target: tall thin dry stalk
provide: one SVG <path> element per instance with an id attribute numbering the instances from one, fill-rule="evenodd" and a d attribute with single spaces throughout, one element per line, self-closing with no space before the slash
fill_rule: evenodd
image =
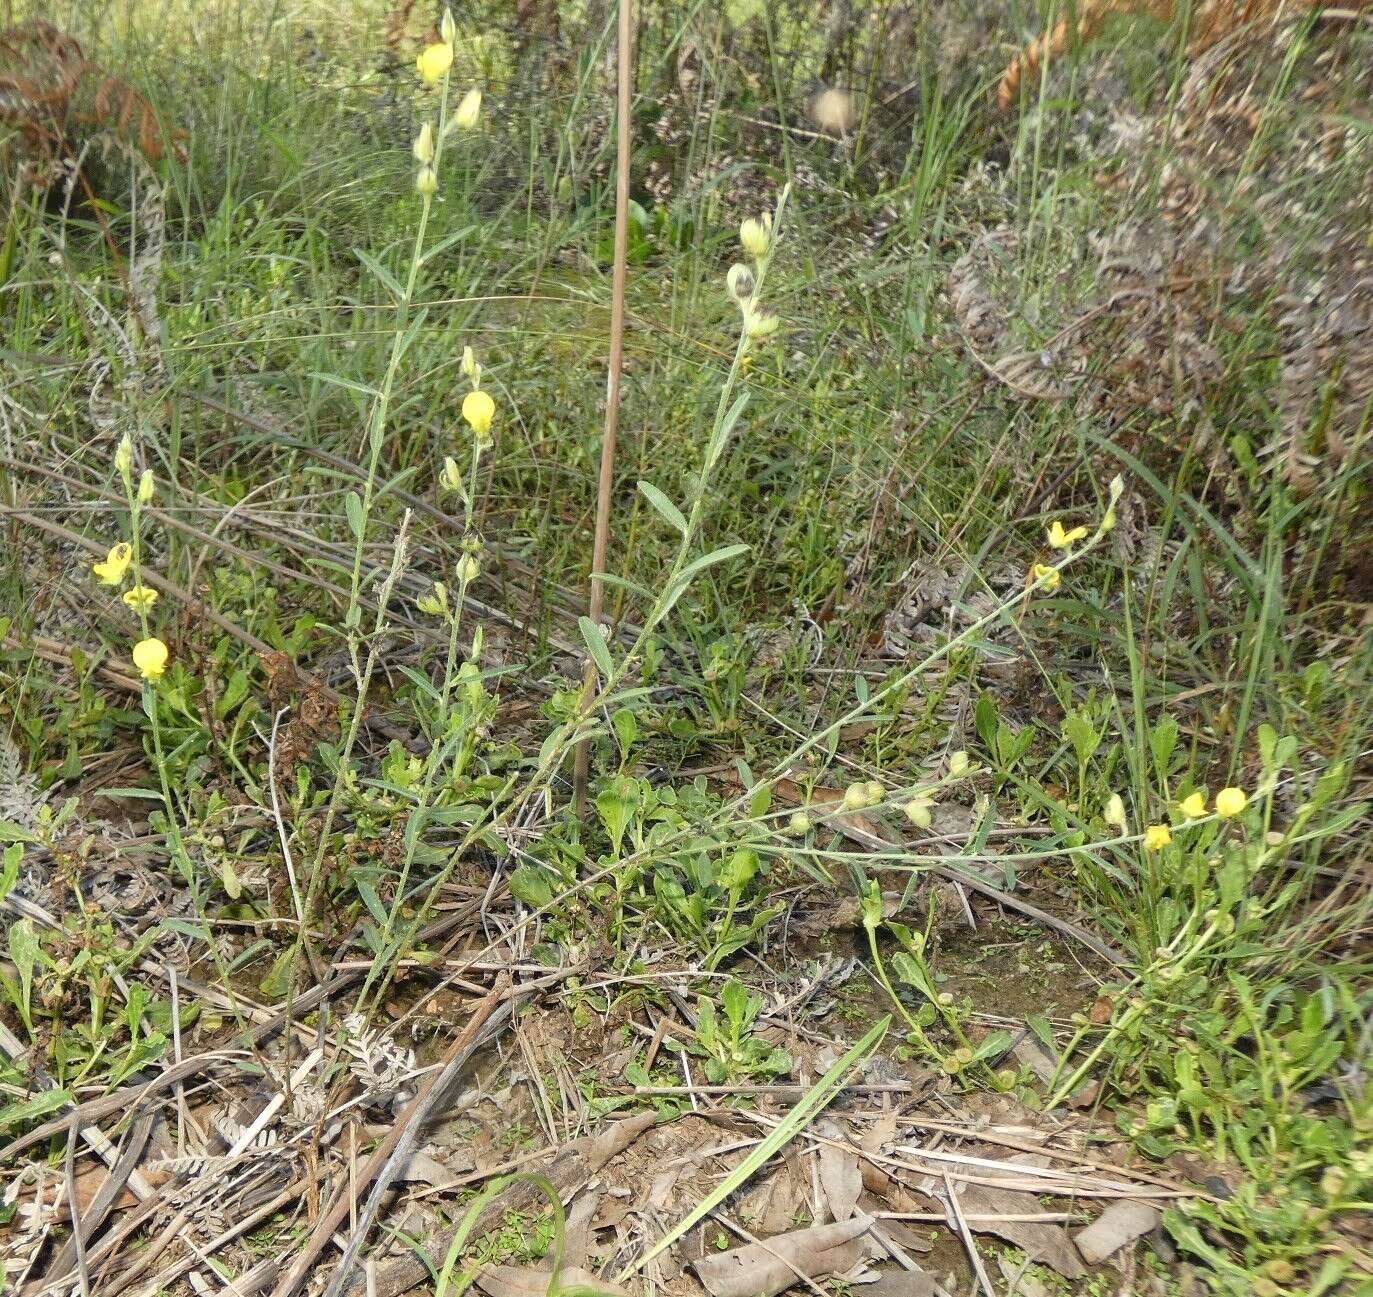
<path id="1" fill-rule="evenodd" d="M 607 400 L 599 470 L 597 504 L 591 568 L 588 617 L 599 628 L 603 609 L 604 587 L 600 575 L 606 563 L 615 453 L 618 430 L 623 356 L 630 154 L 630 122 L 633 25 L 632 0 L 619 0 L 617 79 L 617 166 L 609 361 Z M 582 738 L 574 753 L 574 797 L 579 818 L 585 815 L 589 762 L 589 739 Z M 588 654 L 585 676 L 585 697 L 590 698 L 596 684 L 596 666 Z"/>

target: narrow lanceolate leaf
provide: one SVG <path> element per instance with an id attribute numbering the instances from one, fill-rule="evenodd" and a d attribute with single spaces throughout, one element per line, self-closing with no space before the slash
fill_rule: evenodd
<path id="1" fill-rule="evenodd" d="M 392 273 L 370 254 L 360 248 L 353 248 L 354 254 L 365 267 L 380 280 L 395 302 L 399 303 L 405 296 L 404 289 Z"/>
<path id="2" fill-rule="evenodd" d="M 355 491 L 348 491 L 345 497 L 345 509 L 350 529 L 355 539 L 361 543 L 364 536 L 365 528 L 365 517 L 363 503 L 360 495 Z"/>
<path id="3" fill-rule="evenodd" d="M 687 582 L 704 569 L 743 555 L 749 551 L 750 546 L 743 544 L 734 544 L 717 549 L 694 560 L 684 568 L 678 580 Z"/>
<path id="4" fill-rule="evenodd" d="M 592 659 L 604 678 L 608 680 L 612 678 L 614 673 L 614 665 L 604 638 L 598 626 L 588 617 L 584 615 L 578 618 L 579 629 Z"/>
<path id="5" fill-rule="evenodd" d="M 661 516 L 675 529 L 684 536 L 688 533 L 688 522 L 679 510 L 660 489 L 649 482 L 640 480 L 638 484 L 638 489 Z"/>

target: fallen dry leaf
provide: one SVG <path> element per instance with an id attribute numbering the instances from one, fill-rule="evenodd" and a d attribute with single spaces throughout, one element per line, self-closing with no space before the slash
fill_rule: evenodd
<path id="1" fill-rule="evenodd" d="M 543 1297 L 547 1294 L 552 1271 L 530 1267 L 492 1265 L 483 1268 L 476 1276 L 475 1282 L 490 1297 Z M 626 1290 L 580 1267 L 566 1265 L 558 1274 L 560 1290 L 570 1287 L 586 1288 L 615 1297 L 630 1297 Z"/>
<path id="2" fill-rule="evenodd" d="M 1012 1243 L 1034 1258 L 1050 1266 L 1067 1279 L 1080 1278 L 1085 1272 L 1080 1255 L 1066 1231 L 1059 1224 L 1029 1221 L 972 1219 L 978 1217 L 1021 1216 L 1041 1213 L 1045 1209 L 1034 1194 L 967 1183 L 958 1194 L 959 1205 L 972 1231 L 993 1235 Z"/>
<path id="3" fill-rule="evenodd" d="M 819 1144 L 818 1157 L 818 1172 L 820 1184 L 832 1218 L 835 1222 L 848 1220 L 853 1214 L 863 1183 L 857 1152 L 831 1143 Z M 848 1133 L 835 1121 L 825 1118 L 815 1123 L 816 1132 L 827 1140 L 848 1143 Z"/>
<path id="4" fill-rule="evenodd" d="M 1088 1264 L 1094 1265 L 1158 1226 L 1161 1221 L 1161 1214 L 1155 1206 L 1144 1202 L 1122 1200 L 1110 1204 L 1093 1223 L 1078 1232 L 1074 1238 L 1079 1251 Z"/>
<path id="5" fill-rule="evenodd" d="M 712 1297 L 771 1297 L 796 1283 L 799 1273 L 812 1279 L 825 1275 L 844 1272 L 870 1254 L 870 1241 L 862 1238 L 873 1222 L 871 1217 L 863 1215 L 841 1222 L 794 1231 L 768 1240 L 697 1259 L 690 1264 Z"/>

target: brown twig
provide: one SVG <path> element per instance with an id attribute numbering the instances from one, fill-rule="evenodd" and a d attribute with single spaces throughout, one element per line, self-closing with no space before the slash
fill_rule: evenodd
<path id="1" fill-rule="evenodd" d="M 617 169 L 608 385 L 606 411 L 600 460 L 588 614 L 595 633 L 599 633 L 604 594 L 601 574 L 606 563 L 615 453 L 618 430 L 624 337 L 630 151 L 630 120 L 633 23 L 632 0 L 619 0 L 617 86 Z M 589 761 L 589 738 L 583 737 L 576 746 L 574 757 L 574 796 L 578 817 L 585 817 Z M 595 662 L 587 655 L 584 700 L 589 703 L 595 689 L 597 674 Z"/>

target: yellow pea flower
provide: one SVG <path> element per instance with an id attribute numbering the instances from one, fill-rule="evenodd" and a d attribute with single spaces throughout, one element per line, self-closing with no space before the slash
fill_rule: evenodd
<path id="1" fill-rule="evenodd" d="M 1043 588 L 1046 592 L 1051 593 L 1057 590 L 1061 583 L 1061 575 L 1058 569 L 1054 566 L 1037 563 L 1031 568 L 1031 584 L 1043 581 Z"/>
<path id="2" fill-rule="evenodd" d="M 116 586 L 121 583 L 132 561 L 133 553 L 131 545 L 127 543 L 119 543 L 110 548 L 105 559 L 92 565 L 92 572 L 105 585 Z"/>
<path id="3" fill-rule="evenodd" d="M 440 82 L 447 73 L 453 62 L 454 52 L 451 43 L 441 41 L 429 45 L 418 55 L 416 63 L 418 72 L 422 79 L 431 86 Z"/>
<path id="4" fill-rule="evenodd" d="M 1172 835 L 1169 826 L 1164 824 L 1150 825 L 1144 831 L 1144 844 L 1147 849 L 1153 851 L 1161 850 L 1172 842 Z"/>
<path id="5" fill-rule="evenodd" d="M 151 609 L 159 597 L 159 591 L 145 585 L 139 584 L 132 587 L 123 594 L 122 598 L 124 603 L 136 611 L 147 611 Z"/>
<path id="6" fill-rule="evenodd" d="M 1245 792 L 1240 788 L 1231 786 L 1224 788 L 1217 793 L 1215 805 L 1216 813 L 1223 818 L 1232 818 L 1242 813 L 1248 803 L 1248 798 Z"/>
<path id="7" fill-rule="evenodd" d="M 453 118 L 455 129 L 462 131 L 469 131 L 476 127 L 479 118 L 482 101 L 482 93 L 480 89 L 474 87 L 467 92 L 459 103 Z"/>
<path id="8" fill-rule="evenodd" d="M 484 391 L 478 390 L 469 393 L 465 398 L 462 405 L 462 415 L 480 439 L 489 435 L 495 411 L 495 403 L 491 396 Z"/>
<path id="9" fill-rule="evenodd" d="M 1048 529 L 1047 535 L 1050 546 L 1056 549 L 1063 549 L 1086 536 L 1088 529 L 1084 526 L 1075 527 L 1069 530 L 1065 530 L 1060 520 L 1055 520 Z"/>
<path id="10" fill-rule="evenodd" d="M 1202 792 L 1194 792 L 1180 803 L 1180 808 L 1184 815 L 1191 819 L 1200 818 L 1206 814 L 1206 800 Z"/>
<path id="11" fill-rule="evenodd" d="M 748 218 L 741 223 L 739 235 L 741 244 L 747 254 L 756 260 L 760 260 L 767 254 L 770 244 L 771 218 L 767 213 L 758 218 Z"/>
<path id="12" fill-rule="evenodd" d="M 133 662 L 145 680 L 156 680 L 164 674 L 169 656 L 169 650 L 164 642 L 155 637 L 139 641 L 132 650 Z"/>

